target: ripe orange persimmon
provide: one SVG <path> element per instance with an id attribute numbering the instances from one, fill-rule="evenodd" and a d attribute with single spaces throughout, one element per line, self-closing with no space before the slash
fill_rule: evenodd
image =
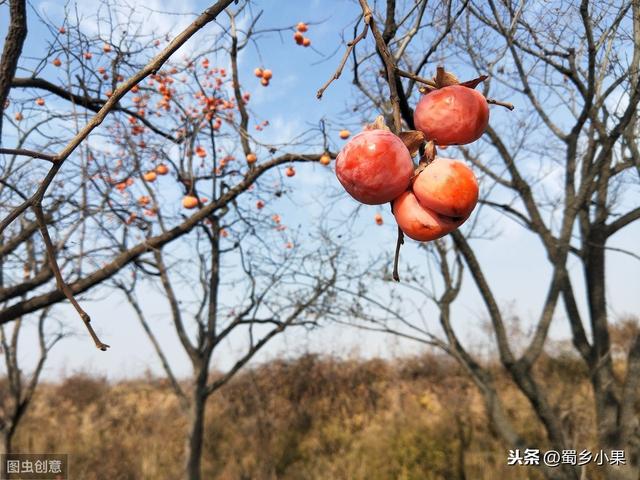
<path id="1" fill-rule="evenodd" d="M 435 90 L 423 96 L 416 106 L 414 114 L 414 122 L 417 129 L 423 132 L 427 140 L 432 140 L 439 145 L 459 145 L 471 143 L 479 138 L 484 132 L 488 124 L 489 116 L 489 109 L 485 97 L 479 92 L 471 88 L 460 85 L 453 85 Z"/>
<path id="2" fill-rule="evenodd" d="M 268 86 L 270 82 L 266 78 L 262 78 L 261 80 L 261 84 L 266 87 L 267 86 Z"/>
<path id="3" fill-rule="evenodd" d="M 168 174 L 169 170 L 169 168 L 164 164 L 159 164 L 156 168 L 155 170 L 158 175 L 164 175 Z"/>
<path id="4" fill-rule="evenodd" d="M 297 25 L 297 31 L 305 33 L 308 29 L 308 26 L 303 22 L 299 22 Z"/>
<path id="5" fill-rule="evenodd" d="M 195 152 L 197 156 L 201 158 L 205 158 L 206 156 L 206 151 L 202 146 L 198 146 L 195 148 Z"/>
<path id="6" fill-rule="evenodd" d="M 294 167 L 291 166 L 286 169 L 286 175 L 287 177 L 291 177 L 295 176 L 295 171 Z"/>
<path id="7" fill-rule="evenodd" d="M 151 200 L 149 196 L 142 196 L 138 198 L 138 204 L 143 207 L 149 204 Z"/>
<path id="8" fill-rule="evenodd" d="M 389 202 L 406 190 L 413 175 L 414 168 L 411 156 L 407 148 L 399 137 L 387 130 L 379 129 L 373 129 L 364 131 L 356 135 L 343 147 L 336 160 L 336 174 L 340 182 L 348 193 L 355 199 L 362 203 L 375 205 Z"/>
<path id="9" fill-rule="evenodd" d="M 259 211 L 260 210 L 265 207 L 265 202 L 261 200 L 258 200 L 256 203 L 256 207 Z"/>
<path id="10" fill-rule="evenodd" d="M 182 206 L 186 209 L 191 209 L 195 208 L 198 204 L 198 198 L 192 195 L 186 195 L 182 200 Z"/>
<path id="11" fill-rule="evenodd" d="M 92 53 L 90 52 L 85 52 L 83 55 L 85 59 L 90 60 L 92 57 Z"/>
<path id="12" fill-rule="evenodd" d="M 263 72 L 262 77 L 263 79 L 270 80 L 271 79 L 273 75 L 271 70 L 267 69 L 266 68 Z"/>
<path id="13" fill-rule="evenodd" d="M 381 214 L 377 213 L 376 213 L 374 217 L 375 223 L 378 225 L 383 225 L 383 218 Z"/>
<path id="14" fill-rule="evenodd" d="M 349 138 L 351 134 L 349 130 L 344 129 L 339 132 L 339 136 L 341 139 L 345 139 Z"/>
<path id="15" fill-rule="evenodd" d="M 302 33 L 298 31 L 296 31 L 293 37 L 295 41 L 298 45 L 302 45 L 304 40 L 304 37 Z"/>
<path id="16" fill-rule="evenodd" d="M 35 103 L 39 106 L 43 106 L 45 105 L 45 101 L 44 99 L 40 97 L 35 100 Z"/>
<path id="17" fill-rule="evenodd" d="M 57 67 L 59 67 L 63 64 L 62 63 L 60 59 L 56 57 L 52 62 L 53 65 Z"/>
<path id="18" fill-rule="evenodd" d="M 16 121 L 21 121 L 23 118 L 23 116 L 21 112 L 16 112 L 14 117 Z"/>
<path id="19" fill-rule="evenodd" d="M 105 43 L 103 46 L 103 50 L 106 54 L 107 53 L 111 52 L 112 48 L 111 45 Z"/>
<path id="20" fill-rule="evenodd" d="M 409 237 L 418 241 L 430 241 L 441 237 L 451 232 L 457 228 L 463 223 L 465 219 L 456 219 L 438 214 L 432 210 L 421 206 L 412 191 L 406 191 L 393 201 L 393 213 L 400 229 Z"/>
<path id="21" fill-rule="evenodd" d="M 319 159 L 320 164 L 325 165 L 325 166 L 330 164 L 331 160 L 331 156 L 327 153 L 326 152 L 321 155 L 320 160 Z"/>
<path id="22" fill-rule="evenodd" d="M 393 212 L 399 226 L 406 235 L 418 241 L 430 241 L 441 237 L 456 229 L 466 221 L 477 203 L 478 195 L 478 185 L 474 174 L 463 162 L 437 157 L 434 161 L 419 173 L 412 186 L 412 190 L 406 192 L 393 202 Z"/>
<path id="23" fill-rule="evenodd" d="M 148 182 L 153 182 L 156 180 L 157 176 L 156 172 L 154 171 L 148 171 L 143 175 L 143 179 Z"/>
<path id="24" fill-rule="evenodd" d="M 476 178 L 472 170 L 464 162 L 440 157 L 436 157 L 415 179 L 411 188 L 421 206 L 431 209 L 441 215 L 466 219 L 474 209 L 478 199 L 479 190 Z"/>
<path id="25" fill-rule="evenodd" d="M 264 70 L 261 68 L 256 68 L 254 71 L 255 76 L 259 78 L 263 78 Z"/>
<path id="26" fill-rule="evenodd" d="M 61 34 L 65 34 L 66 32 L 66 30 L 64 26 L 63 26 L 59 28 L 59 33 Z"/>
<path id="27" fill-rule="evenodd" d="M 309 38 L 305 37 L 303 40 L 302 45 L 305 47 L 309 47 L 311 44 L 311 40 Z"/>
<path id="28" fill-rule="evenodd" d="M 246 160 L 248 164 L 252 164 L 256 162 L 257 161 L 257 157 L 254 153 L 250 153 L 246 156 Z"/>

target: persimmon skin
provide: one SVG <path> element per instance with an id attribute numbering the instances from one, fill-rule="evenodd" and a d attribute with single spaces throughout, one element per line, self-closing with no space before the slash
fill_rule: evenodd
<path id="1" fill-rule="evenodd" d="M 417 177 L 414 181 L 412 189 L 418 201 L 422 207 L 430 209 L 441 215 L 466 219 L 471 213 L 477 203 L 479 191 L 477 180 L 473 172 L 467 165 L 460 161 L 440 157 L 436 157 Z"/>
<path id="2" fill-rule="evenodd" d="M 415 195 L 412 191 L 406 191 L 394 200 L 392 208 L 394 216 L 398 225 L 405 235 L 415 240 L 423 242 L 435 240 L 444 236 L 458 228 L 467 218 L 457 219 L 439 214 L 432 210 L 421 206 Z"/>
<path id="3" fill-rule="evenodd" d="M 364 131 L 354 136 L 345 146 L 336 158 L 336 175 L 345 189 L 353 198 L 362 203 L 372 205 L 383 204 L 389 202 L 406 190 L 412 177 L 414 168 L 410 153 L 400 138 L 389 131 L 378 129 Z"/>
<path id="4" fill-rule="evenodd" d="M 459 85 L 453 85 L 430 92 L 422 97 L 415 108 L 414 121 L 416 129 L 423 132 L 427 140 L 432 140 L 438 145 L 444 146 L 451 145 L 461 145 L 470 143 L 480 138 L 488 125 L 489 115 L 488 103 L 481 93 L 473 89 Z"/>

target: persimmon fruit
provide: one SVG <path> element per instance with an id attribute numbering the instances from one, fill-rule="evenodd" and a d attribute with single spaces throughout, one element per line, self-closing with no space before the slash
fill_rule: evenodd
<path id="1" fill-rule="evenodd" d="M 319 160 L 320 164 L 325 165 L 325 166 L 330 164 L 331 160 L 331 156 L 327 153 L 326 152 L 322 154 Z"/>
<path id="2" fill-rule="evenodd" d="M 440 214 L 452 217 L 468 218 L 477 203 L 479 190 L 477 181 L 473 172 L 467 165 L 460 161 L 437 157 L 415 178 L 412 189 L 418 201 L 423 207 L 431 209 Z"/>
<path id="3" fill-rule="evenodd" d="M 182 200 L 182 206 L 186 209 L 191 209 L 195 208 L 198 204 L 198 198 L 192 195 L 186 195 Z"/>
<path id="4" fill-rule="evenodd" d="M 489 115 L 488 103 L 483 95 L 474 89 L 461 85 L 451 85 L 433 91 L 423 96 L 417 104 L 414 114 L 414 121 L 416 129 L 424 133 L 427 140 L 431 140 L 440 146 L 468 144 L 480 138 L 488 125 Z"/>
<path id="5" fill-rule="evenodd" d="M 454 218 L 440 215 L 430 209 L 422 207 L 412 191 L 407 191 L 394 200 L 393 205 L 393 213 L 398 225 L 405 235 L 417 241 L 429 241 L 437 239 L 451 232 L 457 228 L 463 223 L 465 219 Z"/>
<path id="6" fill-rule="evenodd" d="M 414 168 L 410 153 L 400 138 L 387 130 L 380 129 L 364 130 L 355 136 L 346 144 L 337 157 L 336 162 L 336 174 L 340 182 L 348 193 L 355 199 L 365 204 L 377 205 L 392 201 L 406 190 L 413 174 Z"/>
<path id="7" fill-rule="evenodd" d="M 153 182 L 156 180 L 157 176 L 156 172 L 154 171 L 148 171 L 143 175 L 143 179 L 148 182 Z"/>
<path id="8" fill-rule="evenodd" d="M 393 201 L 393 213 L 400 228 L 406 235 L 415 240 L 422 241 L 430 241 L 441 237 L 455 230 L 465 222 L 475 207 L 478 197 L 478 183 L 471 169 L 460 161 L 436 157 L 434 161 L 428 165 L 418 174 L 413 183 L 412 188 Z"/>

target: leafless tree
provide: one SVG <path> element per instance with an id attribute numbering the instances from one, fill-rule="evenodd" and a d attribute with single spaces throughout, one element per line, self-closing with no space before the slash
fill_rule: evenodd
<path id="1" fill-rule="evenodd" d="M 427 1 L 399 7 L 394 0 L 387 0 L 372 17 L 366 2 L 361 1 L 364 17 L 375 37 L 379 65 L 371 66 L 375 52 L 353 50 L 355 86 L 362 91 L 361 110 L 383 112 L 393 119 L 397 130 L 413 129 L 412 108 L 420 83 L 429 85 L 430 55 L 477 75 L 490 75 L 483 85 L 485 95 L 499 95 L 518 106 L 505 124 L 492 122 L 480 144 L 460 148 L 457 152 L 473 164 L 483 181 L 482 205 L 474 230 L 458 231 L 428 247 L 439 268 L 440 293 L 430 292 L 429 298 L 439 309 L 443 337 L 437 336 L 420 322 L 411 320 L 378 300 L 379 321 L 368 327 L 399 334 L 440 347 L 452 355 L 465 367 L 484 396 L 490 421 L 508 448 L 524 448 L 528 442 L 514 427 L 489 372 L 470 352 L 451 325 L 451 307 L 461 287 L 465 267 L 484 302 L 492 327 L 501 364 L 530 403 L 554 451 L 588 448 L 573 444 L 569 431 L 534 370 L 547 344 L 550 326 L 562 302 L 576 352 L 590 373 L 598 450 L 625 450 L 627 465 L 600 467 L 607 479 L 636 479 L 639 473 L 639 425 L 637 411 L 640 352 L 640 337 L 635 333 L 622 376 L 615 373 L 609 332 L 613 320 L 607 306 L 607 257 L 613 252 L 637 261 L 639 253 L 612 247 L 611 240 L 640 218 L 637 189 L 640 160 L 638 145 L 638 104 L 640 100 L 640 4 L 636 2 L 560 2 L 546 5 L 505 0 L 467 3 L 445 2 L 424 15 Z M 474 248 L 482 221 L 480 214 L 494 208 L 541 241 L 551 269 L 547 292 L 529 342 L 519 353 L 509 336 L 506 311 L 498 303 L 496 292 Z M 567 465 L 542 469 L 548 478 L 585 479 L 586 468 Z M 562 179 L 561 189 L 552 193 L 542 174 L 552 167 Z M 429 47 L 415 39 L 430 24 L 441 33 Z M 580 263 L 582 279 L 568 273 L 568 260 Z M 409 274 L 405 288 L 414 288 L 413 294 L 422 295 Z M 386 73 L 386 83 L 376 74 L 381 63 Z M 585 297 L 580 299 L 576 285 L 585 285 Z M 372 319 L 356 309 L 353 316 Z M 587 315 L 580 314 L 581 304 L 586 305 Z M 534 157 L 535 167 L 527 167 Z"/>
<path id="2" fill-rule="evenodd" d="M 39 353 L 35 366 L 29 376 L 25 375 L 20 365 L 19 348 L 20 333 L 23 327 L 23 319 L 16 320 L 11 326 L 0 326 L 0 348 L 4 357 L 4 365 L 7 377 L 0 379 L 0 430 L 3 436 L 3 445 L 5 454 L 12 452 L 12 442 L 20 421 L 26 412 L 32 400 L 48 355 L 53 346 L 64 337 L 62 333 L 47 335 L 45 331 L 45 321 L 49 313 L 49 309 L 44 309 L 38 314 L 37 334 Z"/>
<path id="3" fill-rule="evenodd" d="M 250 133 L 250 124 L 265 129 L 267 124 L 251 107 L 248 83 L 253 74 L 238 69 L 238 53 L 264 35 L 294 30 L 294 26 L 273 28 L 259 26 L 261 14 L 247 7 L 248 2 L 221 1 L 212 6 L 173 40 L 159 33 L 144 34 L 130 7 L 104 1 L 95 17 L 99 33 L 89 35 L 80 27 L 85 19 L 77 10 L 69 10 L 63 25 L 52 25 L 43 18 L 52 35 L 46 59 L 20 64 L 18 74 L 11 73 L 11 104 L 4 117 L 11 127 L 7 137 L 15 141 L 15 147 L 3 149 L 2 196 L 3 274 L 1 325 L 69 299 L 82 317 L 98 348 L 105 349 L 76 297 L 95 288 L 99 294 L 116 289 L 125 295 L 151 342 L 184 411 L 188 426 L 185 449 L 185 478 L 200 479 L 206 401 L 274 337 L 293 325 L 311 328 L 337 304 L 334 285 L 346 281 L 345 234 L 338 245 L 325 230 L 316 237 L 292 225 L 278 211 L 278 200 L 290 194 L 283 166 L 293 176 L 295 162 L 315 162 L 332 156 L 324 122 L 283 143 L 268 143 Z M 193 374 L 188 381 L 180 381 L 154 333 L 156 326 L 150 321 L 144 292 L 154 287 L 161 291 L 178 338 L 191 363 Z M 214 33 L 188 59 L 172 59 L 170 55 L 220 13 L 224 13 L 224 27 Z M 240 342 L 246 338 L 247 346 L 222 374 L 213 359 L 224 342 Z M 30 278 L 19 278 L 20 257 L 31 248 L 38 271 Z M 56 82 L 47 78 L 52 70 L 60 73 Z M 40 231 L 44 246 L 40 247 L 34 235 Z M 61 154 L 45 153 L 58 148 Z"/>

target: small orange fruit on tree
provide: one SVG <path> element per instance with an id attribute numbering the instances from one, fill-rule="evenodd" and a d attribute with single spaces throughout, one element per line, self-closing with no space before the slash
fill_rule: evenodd
<path id="1" fill-rule="evenodd" d="M 327 153 L 326 152 L 321 155 L 320 160 L 319 159 L 320 164 L 325 165 L 325 166 L 330 164 L 331 160 L 331 156 Z"/>
<path id="2" fill-rule="evenodd" d="M 182 200 L 182 206 L 186 209 L 191 209 L 195 208 L 198 204 L 198 198 L 192 195 L 186 195 Z"/>
<path id="3" fill-rule="evenodd" d="M 154 171 L 148 171 L 143 175 L 143 179 L 148 182 L 153 182 L 156 180 L 157 176 L 156 172 Z"/>

